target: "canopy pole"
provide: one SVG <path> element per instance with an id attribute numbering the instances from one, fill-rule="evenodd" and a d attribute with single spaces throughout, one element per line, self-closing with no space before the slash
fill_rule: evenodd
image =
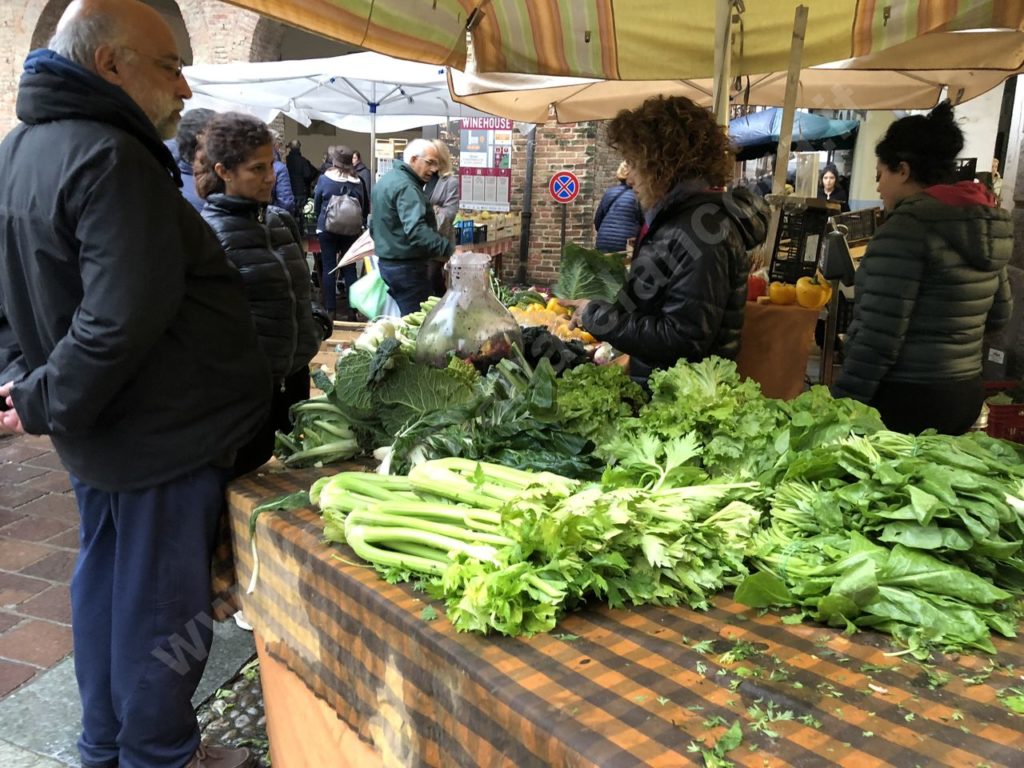
<path id="1" fill-rule="evenodd" d="M 808 13 L 808 6 L 800 5 L 795 9 L 793 33 L 783 109 L 772 189 L 773 196 L 781 195 L 784 190 L 791 144 L 797 91 Z M 772 206 L 767 238 L 765 242 L 765 263 L 770 264 L 773 256 L 782 216 L 782 204 L 773 202 Z"/>
<path id="2" fill-rule="evenodd" d="M 731 78 L 731 19 L 734 0 L 716 0 L 714 67 L 713 96 L 712 104 L 717 123 L 721 126 L 727 127 L 729 120 L 729 85 Z"/>
<path id="3" fill-rule="evenodd" d="M 369 194 L 375 184 L 377 167 L 376 150 L 376 114 L 377 110 L 376 91 L 376 82 L 371 82 L 371 102 L 369 106 L 370 110 L 370 163 L 369 165 L 371 190 L 367 190 Z"/>
<path id="4" fill-rule="evenodd" d="M 792 140 L 795 107 L 808 14 L 808 6 L 800 5 L 795 10 L 794 24 L 789 64 L 780 130 L 772 192 L 777 195 L 782 194 L 784 189 Z"/>

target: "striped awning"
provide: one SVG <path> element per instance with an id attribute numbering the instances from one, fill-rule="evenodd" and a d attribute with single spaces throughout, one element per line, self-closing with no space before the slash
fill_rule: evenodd
<path id="1" fill-rule="evenodd" d="M 393 56 L 466 69 L 468 27 L 471 31 L 475 63 L 478 72 L 505 72 L 612 79 L 641 80 L 712 77 L 716 0 L 388 0 L 229 0 L 234 4 L 309 31 Z M 803 67 L 879 52 L 930 32 L 986 28 L 1019 28 L 1024 20 L 1024 0 L 747 0 L 740 22 L 733 25 L 732 74 L 751 74 L 787 70 L 795 6 L 809 6 L 808 28 L 803 51 Z"/>

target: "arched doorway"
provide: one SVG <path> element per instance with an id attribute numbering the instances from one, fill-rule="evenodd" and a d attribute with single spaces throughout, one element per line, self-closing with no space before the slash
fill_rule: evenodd
<path id="1" fill-rule="evenodd" d="M 189 35 L 177 2 L 173 0 L 141 0 L 158 11 L 170 25 L 184 61 L 191 61 L 192 53 Z M 49 0 L 39 15 L 33 30 L 29 50 L 46 47 L 56 28 L 57 23 L 66 8 L 70 4 L 70 0 Z M 30 12 L 27 7 L 26 13 Z"/>

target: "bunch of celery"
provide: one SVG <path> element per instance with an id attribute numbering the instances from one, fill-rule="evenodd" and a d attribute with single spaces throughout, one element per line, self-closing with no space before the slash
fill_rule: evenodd
<path id="1" fill-rule="evenodd" d="M 418 578 L 430 596 L 445 600 L 449 617 L 457 629 L 518 635 L 550 630 L 564 611 L 596 598 L 614 606 L 649 603 L 706 607 L 709 596 L 743 573 L 742 553 L 760 514 L 743 500 L 760 493 L 754 482 L 677 488 L 611 488 L 589 485 L 550 473 L 535 473 L 459 458 L 427 461 L 413 468 L 407 479 L 346 473 L 316 481 L 309 498 L 323 510 L 326 539 L 347 544 L 391 581 Z"/>

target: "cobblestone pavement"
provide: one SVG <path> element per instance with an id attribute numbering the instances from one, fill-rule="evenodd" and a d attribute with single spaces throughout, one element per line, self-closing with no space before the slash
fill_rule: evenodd
<path id="1" fill-rule="evenodd" d="M 224 685 L 206 702 L 198 708 L 197 714 L 204 741 L 210 744 L 248 747 L 259 759 L 257 765 L 263 768 L 270 765 L 269 748 L 258 660 L 254 658 L 239 673 L 235 678 Z"/>

